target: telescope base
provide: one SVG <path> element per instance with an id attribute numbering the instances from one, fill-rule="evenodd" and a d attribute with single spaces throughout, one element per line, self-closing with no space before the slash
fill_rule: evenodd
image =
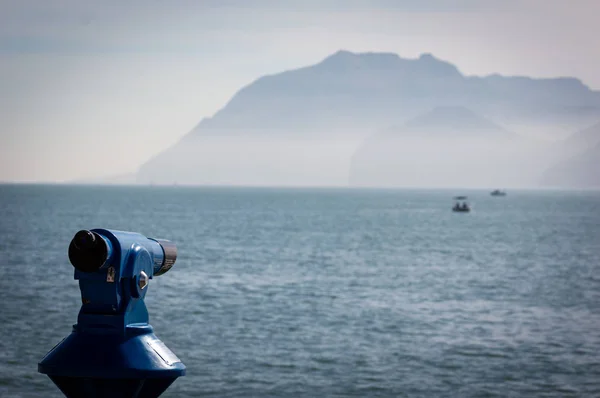
<path id="1" fill-rule="evenodd" d="M 100 331 L 96 333 L 78 331 L 76 324 L 72 333 L 47 354 L 38 365 L 38 371 L 47 375 L 68 398 L 157 398 L 174 382 L 176 378 L 185 374 L 185 366 L 154 334 L 151 326 L 146 324 L 128 325 L 125 336 Z"/>

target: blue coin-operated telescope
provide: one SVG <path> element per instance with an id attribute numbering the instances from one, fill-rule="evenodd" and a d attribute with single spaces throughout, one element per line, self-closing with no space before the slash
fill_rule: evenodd
<path id="1" fill-rule="evenodd" d="M 177 256 L 176 246 L 169 241 L 147 238 L 137 233 L 100 229 L 78 231 L 69 245 L 69 259 L 75 269 L 75 279 L 79 281 L 82 303 L 77 322 L 71 334 L 50 351 L 38 365 L 38 371 L 48 376 L 68 398 L 154 398 L 159 396 L 180 376 L 185 375 L 185 365 L 153 334 L 144 300 L 151 279 L 167 272 L 173 265 Z"/>

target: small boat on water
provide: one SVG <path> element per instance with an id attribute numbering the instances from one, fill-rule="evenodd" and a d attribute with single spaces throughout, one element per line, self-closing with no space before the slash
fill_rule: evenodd
<path id="1" fill-rule="evenodd" d="M 506 192 L 496 189 L 489 194 L 492 196 L 506 196 Z"/>
<path id="2" fill-rule="evenodd" d="M 458 196 L 453 198 L 456 202 L 452 209 L 453 212 L 470 212 L 470 207 L 467 202 L 467 197 L 465 196 Z"/>

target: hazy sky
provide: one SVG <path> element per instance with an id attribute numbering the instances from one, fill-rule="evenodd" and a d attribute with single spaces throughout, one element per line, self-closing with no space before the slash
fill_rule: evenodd
<path id="1" fill-rule="evenodd" d="M 170 1 L 0 0 L 0 181 L 60 181 L 133 172 L 143 161 L 174 143 L 201 120 L 224 106 L 237 89 L 262 75 L 312 64 L 340 49 L 355 51 L 389 51 L 411 59 L 426 51 L 457 65 L 463 73 L 483 75 L 496 72 L 544 77 L 577 76 L 594 89 L 600 89 L 600 53 L 598 49 L 600 0 L 370 0 L 269 0 L 261 1 L 227 0 L 190 0 Z"/>

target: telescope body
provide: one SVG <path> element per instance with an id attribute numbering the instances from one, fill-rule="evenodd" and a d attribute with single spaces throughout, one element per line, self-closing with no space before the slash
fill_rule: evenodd
<path id="1" fill-rule="evenodd" d="M 72 240 L 69 249 L 69 258 L 75 269 L 75 279 L 79 281 L 82 305 L 71 334 L 49 352 L 38 365 L 38 371 L 48 376 L 68 398 L 102 398 L 106 397 L 125 398 L 154 398 L 160 396 L 177 378 L 185 374 L 185 367 L 178 357 L 165 346 L 154 334 L 144 300 L 152 279 L 167 272 L 173 265 L 177 254 L 175 245 L 168 241 L 148 238 L 137 233 L 100 229 L 79 231 Z"/>

